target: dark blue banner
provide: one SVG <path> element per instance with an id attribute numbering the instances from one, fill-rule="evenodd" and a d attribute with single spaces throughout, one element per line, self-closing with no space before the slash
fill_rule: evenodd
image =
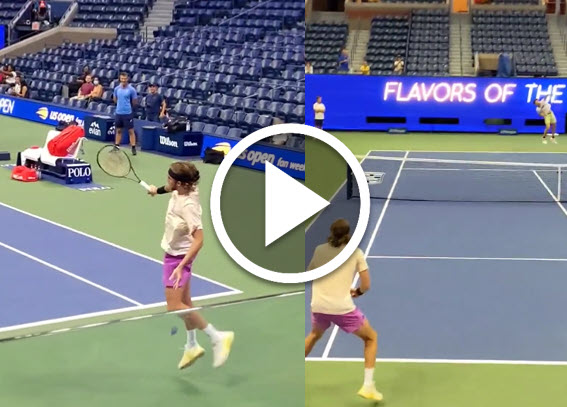
<path id="1" fill-rule="evenodd" d="M 536 133 L 543 131 L 543 118 L 536 113 L 535 98 L 548 98 L 557 119 L 557 132 L 565 132 L 567 93 L 567 79 L 562 78 L 546 79 L 539 78 L 413 77 L 344 75 L 306 75 L 306 124 L 314 125 L 313 105 L 319 95 L 326 109 L 323 128 L 327 130 L 371 130 L 386 131 L 390 129 L 406 129 L 410 131 L 491 132 L 512 128 L 519 132 Z"/>
<path id="2" fill-rule="evenodd" d="M 265 162 L 268 161 L 287 174 L 298 179 L 305 180 L 305 154 L 303 151 L 272 145 L 261 144 L 257 143 L 247 149 L 235 160 L 234 165 L 265 171 Z M 238 143 L 241 139 L 236 139 L 226 138 L 208 135 L 204 135 L 202 143 L 201 157 L 204 157 L 205 149 L 221 146 L 228 144 L 231 148 Z"/>
<path id="3" fill-rule="evenodd" d="M 61 121 L 71 121 L 75 120 L 79 125 L 83 126 L 85 116 L 89 114 L 87 111 L 71 109 L 65 107 L 27 99 L 17 98 L 5 95 L 0 95 L 0 114 L 6 116 L 37 122 L 49 125 L 56 125 Z"/>
<path id="4" fill-rule="evenodd" d="M 6 35 L 6 28 L 4 25 L 0 25 L 0 49 L 2 49 L 5 47 Z"/>

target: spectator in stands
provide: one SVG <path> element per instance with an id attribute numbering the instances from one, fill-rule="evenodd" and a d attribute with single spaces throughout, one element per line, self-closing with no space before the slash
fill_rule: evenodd
<path id="1" fill-rule="evenodd" d="M 39 0 L 39 2 L 35 1 L 33 6 L 32 13 L 32 18 L 34 21 L 43 22 L 47 25 L 49 25 L 51 20 L 51 6 L 47 4 L 46 0 Z"/>
<path id="2" fill-rule="evenodd" d="M 367 62 L 366 59 L 361 66 L 360 70 L 363 75 L 369 75 L 370 73 L 370 67 Z"/>
<path id="3" fill-rule="evenodd" d="M 123 72 L 119 75 L 120 83 L 114 90 L 113 100 L 116 105 L 115 118 L 116 137 L 115 138 L 115 148 L 118 149 L 122 139 L 122 130 L 124 129 L 128 130 L 132 153 L 134 155 L 136 155 L 136 136 L 134 130 L 134 108 L 137 104 L 138 95 L 134 87 L 129 84 L 129 78 L 127 73 Z"/>
<path id="4" fill-rule="evenodd" d="M 155 82 L 149 85 L 149 94 L 146 96 L 145 119 L 149 121 L 159 122 L 161 120 L 166 117 L 166 111 L 167 107 L 166 102 L 162 95 L 157 92 L 158 86 Z"/>
<path id="5" fill-rule="evenodd" d="M 9 89 L 7 93 L 13 96 L 24 98 L 27 98 L 29 93 L 27 92 L 29 91 L 28 86 L 24 79 L 23 79 L 21 75 L 17 75 L 15 79 L 15 84 Z"/>
<path id="6" fill-rule="evenodd" d="M 404 62 L 401 56 L 399 54 L 395 59 L 393 68 L 394 74 L 401 75 L 403 74 L 404 70 Z"/>
<path id="7" fill-rule="evenodd" d="M 323 128 L 323 124 L 325 112 L 326 109 L 324 104 L 322 102 L 322 97 L 318 95 L 316 102 L 313 106 L 313 108 L 315 115 L 315 127 L 321 129 Z"/>
<path id="8" fill-rule="evenodd" d="M 74 82 L 70 82 L 66 90 L 64 86 L 63 93 L 64 98 L 70 96 L 68 95 L 76 94 L 85 82 L 87 75 L 91 75 L 89 66 L 85 66 L 81 75 Z"/>
<path id="9" fill-rule="evenodd" d="M 10 64 L 6 64 L 2 69 L 1 74 L 2 74 L 4 78 L 3 82 L 7 84 L 14 85 L 16 81 L 16 78 L 17 74 L 12 65 Z"/>
<path id="10" fill-rule="evenodd" d="M 97 101 L 101 99 L 104 91 L 104 89 L 98 77 L 94 77 L 93 82 L 94 87 L 90 95 L 90 101 Z"/>
<path id="11" fill-rule="evenodd" d="M 305 66 L 305 74 L 313 74 L 313 67 L 310 61 L 306 61 Z"/>
<path id="12" fill-rule="evenodd" d="M 349 71 L 349 57 L 348 52 L 346 48 L 343 48 L 343 49 L 339 57 L 338 66 L 338 70 L 339 72 L 348 73 Z"/>
<path id="13" fill-rule="evenodd" d="M 83 84 L 80 88 L 77 96 L 71 98 L 71 99 L 75 99 L 82 100 L 88 99 L 93 95 L 91 95 L 94 89 L 94 84 L 92 83 L 92 79 L 91 75 L 87 75 Z"/>

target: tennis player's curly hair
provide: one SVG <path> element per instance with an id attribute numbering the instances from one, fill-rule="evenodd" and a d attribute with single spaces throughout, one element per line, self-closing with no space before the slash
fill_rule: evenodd
<path id="1" fill-rule="evenodd" d="M 327 240 L 329 244 L 334 247 L 339 247 L 346 244 L 350 241 L 350 226 L 347 220 L 343 219 L 339 219 L 332 223 L 330 228 L 331 234 Z"/>
<path id="2" fill-rule="evenodd" d="M 181 183 L 188 186 L 189 190 L 193 191 L 197 185 L 200 178 L 200 174 L 198 170 L 195 165 L 189 162 L 184 162 L 180 161 L 172 164 L 170 168 L 174 173 L 190 181 Z"/>

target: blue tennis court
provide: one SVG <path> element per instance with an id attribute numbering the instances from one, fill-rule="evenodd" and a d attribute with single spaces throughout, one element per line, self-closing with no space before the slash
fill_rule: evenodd
<path id="1" fill-rule="evenodd" d="M 0 257 L 4 270 L 0 275 L 0 307 L 3 311 L 0 315 L 0 333 L 26 327 L 43 325 L 58 320 L 71 320 L 91 316 L 115 313 L 131 309 L 156 307 L 165 304 L 161 276 L 161 261 L 140 254 L 105 241 L 0 203 Z M 191 288 L 194 300 L 218 297 L 241 293 L 242 292 L 210 279 L 194 275 Z"/>
<path id="2" fill-rule="evenodd" d="M 382 184 L 370 186 L 371 195 L 379 194 L 382 199 L 372 199 L 369 226 L 360 247 L 366 253 L 372 280 L 372 291 L 355 301 L 379 333 L 379 359 L 417 360 L 567 362 L 567 294 L 567 209 L 555 198 L 562 197 L 563 180 L 555 169 L 544 165 L 516 167 L 474 165 L 460 166 L 450 163 L 443 167 L 414 162 L 375 160 L 367 157 L 362 163 L 365 171 L 383 172 Z M 567 154 L 537 153 L 457 153 L 372 151 L 366 157 L 381 156 L 431 159 L 550 164 L 567 164 Z M 333 199 L 333 204 L 320 216 L 307 233 L 307 258 L 316 245 L 325 239 L 331 221 L 344 216 L 355 226 L 358 213 L 358 199 L 347 200 L 344 185 Z M 361 358 L 363 349 L 360 340 L 335 329 L 329 330 L 310 355 L 315 358 Z M 305 331 L 310 329 L 309 306 L 307 301 Z"/>

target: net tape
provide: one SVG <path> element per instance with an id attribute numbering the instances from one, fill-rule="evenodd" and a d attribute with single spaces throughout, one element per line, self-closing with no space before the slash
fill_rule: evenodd
<path id="1" fill-rule="evenodd" d="M 563 196 L 567 186 L 567 177 L 562 176 L 567 164 L 473 160 L 438 159 L 430 158 L 409 158 L 385 156 L 369 156 L 364 159 L 362 163 L 370 189 L 370 198 L 381 199 L 420 201 L 481 202 L 563 202 L 567 197 Z M 347 174 L 347 198 L 358 197 L 358 188 L 352 172 L 349 168 Z M 397 177 L 399 182 L 394 182 Z"/>
<path id="2" fill-rule="evenodd" d="M 47 329 L 37 332 L 32 332 L 10 335 L 4 337 L 0 337 L 0 343 L 4 343 L 37 337 L 49 336 L 61 333 L 73 332 L 90 328 L 106 326 L 123 322 L 139 320 L 166 316 L 170 315 L 175 316 L 182 316 L 189 313 L 205 310 L 265 300 L 270 299 L 281 298 L 305 294 L 305 289 L 287 292 L 228 301 L 199 306 L 184 310 L 174 311 L 167 311 L 149 314 L 134 316 L 127 316 L 97 323 L 89 323 L 73 327 L 69 327 L 54 329 Z M 10 330 L 4 333 L 9 334 Z"/>

